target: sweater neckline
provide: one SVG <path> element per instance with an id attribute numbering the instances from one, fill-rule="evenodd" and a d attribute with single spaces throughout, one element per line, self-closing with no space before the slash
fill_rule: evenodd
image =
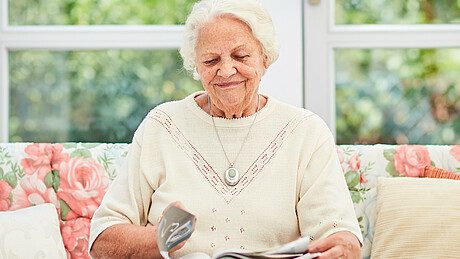
<path id="1" fill-rule="evenodd" d="M 243 127 L 251 125 L 253 123 L 255 114 L 244 117 L 232 119 L 225 118 L 219 117 L 214 117 L 214 120 L 217 127 Z M 213 124 L 211 116 L 202 109 L 195 101 L 195 97 L 201 94 L 205 93 L 205 91 L 200 91 L 192 94 L 186 97 L 185 100 L 188 108 L 198 117 L 205 122 L 212 125 Z M 271 97 L 264 95 L 263 96 L 267 98 L 267 103 L 258 113 L 255 123 L 259 122 L 269 115 L 273 109 L 275 105 L 276 100 Z"/>

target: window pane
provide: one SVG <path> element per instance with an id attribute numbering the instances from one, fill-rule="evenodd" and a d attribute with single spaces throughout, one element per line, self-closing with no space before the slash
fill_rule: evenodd
<path id="1" fill-rule="evenodd" d="M 103 1 L 97 0 L 75 1 L 65 0 L 9 0 L 9 24 L 12 25 L 137 25 L 156 24 L 161 25 L 184 24 L 187 14 L 190 12 L 193 5 L 198 0 L 158 0 L 154 1 L 148 0 L 105 0 Z"/>
<path id="2" fill-rule="evenodd" d="M 460 1 L 456 0 L 406 0 L 402 1 L 388 0 L 335 0 L 335 23 L 338 24 L 460 24 Z"/>
<path id="3" fill-rule="evenodd" d="M 460 144 L 460 73 L 460 49 L 447 49 L 336 49 L 335 54 L 336 100 L 336 119 L 337 139 L 340 144 L 365 143 L 370 144 L 377 143 L 400 144 Z"/>
<path id="4" fill-rule="evenodd" d="M 177 51 L 169 50 L 142 51 L 136 50 L 74 51 L 53 51 L 28 50 L 26 51 L 9 51 L 10 67 L 9 141 L 62 142 L 69 141 L 130 142 L 134 131 L 150 109 L 162 102 L 183 98 L 191 93 L 202 89 L 200 82 L 195 80 L 182 69 L 182 62 Z"/>

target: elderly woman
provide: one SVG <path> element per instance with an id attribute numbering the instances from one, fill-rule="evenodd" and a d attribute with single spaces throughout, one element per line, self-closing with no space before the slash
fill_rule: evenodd
<path id="1" fill-rule="evenodd" d="M 273 98 L 258 93 L 260 81 L 266 70 L 279 56 L 271 17 L 257 0 L 203 0 L 195 5 L 186 22 L 185 41 L 181 51 L 185 67 L 194 72 L 194 77 L 200 79 L 205 91 L 195 93 L 182 100 L 159 105 L 148 114 L 135 133 L 124 170 L 120 172 L 93 218 L 90 239 L 92 257 L 124 258 L 128 257 L 161 258 L 156 241 L 158 220 L 167 206 L 172 203 L 185 208 L 197 217 L 195 230 L 190 239 L 180 244 L 170 255 L 174 258 L 198 251 L 210 254 L 217 248 L 231 248 L 251 250 L 263 250 L 275 247 L 308 235 L 312 241 L 308 251 L 322 253 L 319 258 L 360 258 L 361 235 L 337 155 L 333 137 L 321 119 L 310 111 L 282 103 Z"/>

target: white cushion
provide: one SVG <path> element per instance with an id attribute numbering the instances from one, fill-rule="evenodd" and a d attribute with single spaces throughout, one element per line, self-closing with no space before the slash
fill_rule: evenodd
<path id="1" fill-rule="evenodd" d="M 460 181 L 447 179 L 399 177 L 395 178 L 378 178 L 377 195 L 377 212 L 375 234 L 373 241 L 371 259 L 386 258 L 458 258 L 460 251 Z"/>
<path id="2" fill-rule="evenodd" d="M 52 204 L 47 203 L 14 211 L 10 211 L 0 212 L 0 258 L 66 258 L 66 254 L 62 238 L 60 232 L 60 225 L 56 207 Z"/>

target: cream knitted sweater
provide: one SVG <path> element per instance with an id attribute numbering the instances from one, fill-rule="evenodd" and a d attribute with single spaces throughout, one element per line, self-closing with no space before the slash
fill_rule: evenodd
<path id="1" fill-rule="evenodd" d="M 184 247 L 172 255 L 176 257 L 199 251 L 211 254 L 217 248 L 231 248 L 253 250 L 262 250 L 275 247 L 303 236 L 318 239 L 342 230 L 349 230 L 362 240 L 361 233 L 354 212 L 352 203 L 337 156 L 333 137 L 325 124 L 318 116 L 307 110 L 286 105 L 270 97 L 265 107 L 260 110 L 246 142 L 234 166 L 240 171 L 241 179 L 238 184 L 232 187 L 226 185 L 222 178 L 229 165 L 215 132 L 210 115 L 203 111 L 194 101 L 195 93 L 182 100 L 159 105 L 148 114 L 135 133 L 125 166 L 111 186 L 102 203 L 92 219 L 90 245 L 105 228 L 118 223 L 130 223 L 138 225 L 155 225 L 166 206 L 173 201 L 181 201 L 197 218 L 195 231 Z M 238 119 L 215 118 L 215 122 L 224 147 L 231 161 L 235 158 L 254 119 L 253 115 Z"/>

